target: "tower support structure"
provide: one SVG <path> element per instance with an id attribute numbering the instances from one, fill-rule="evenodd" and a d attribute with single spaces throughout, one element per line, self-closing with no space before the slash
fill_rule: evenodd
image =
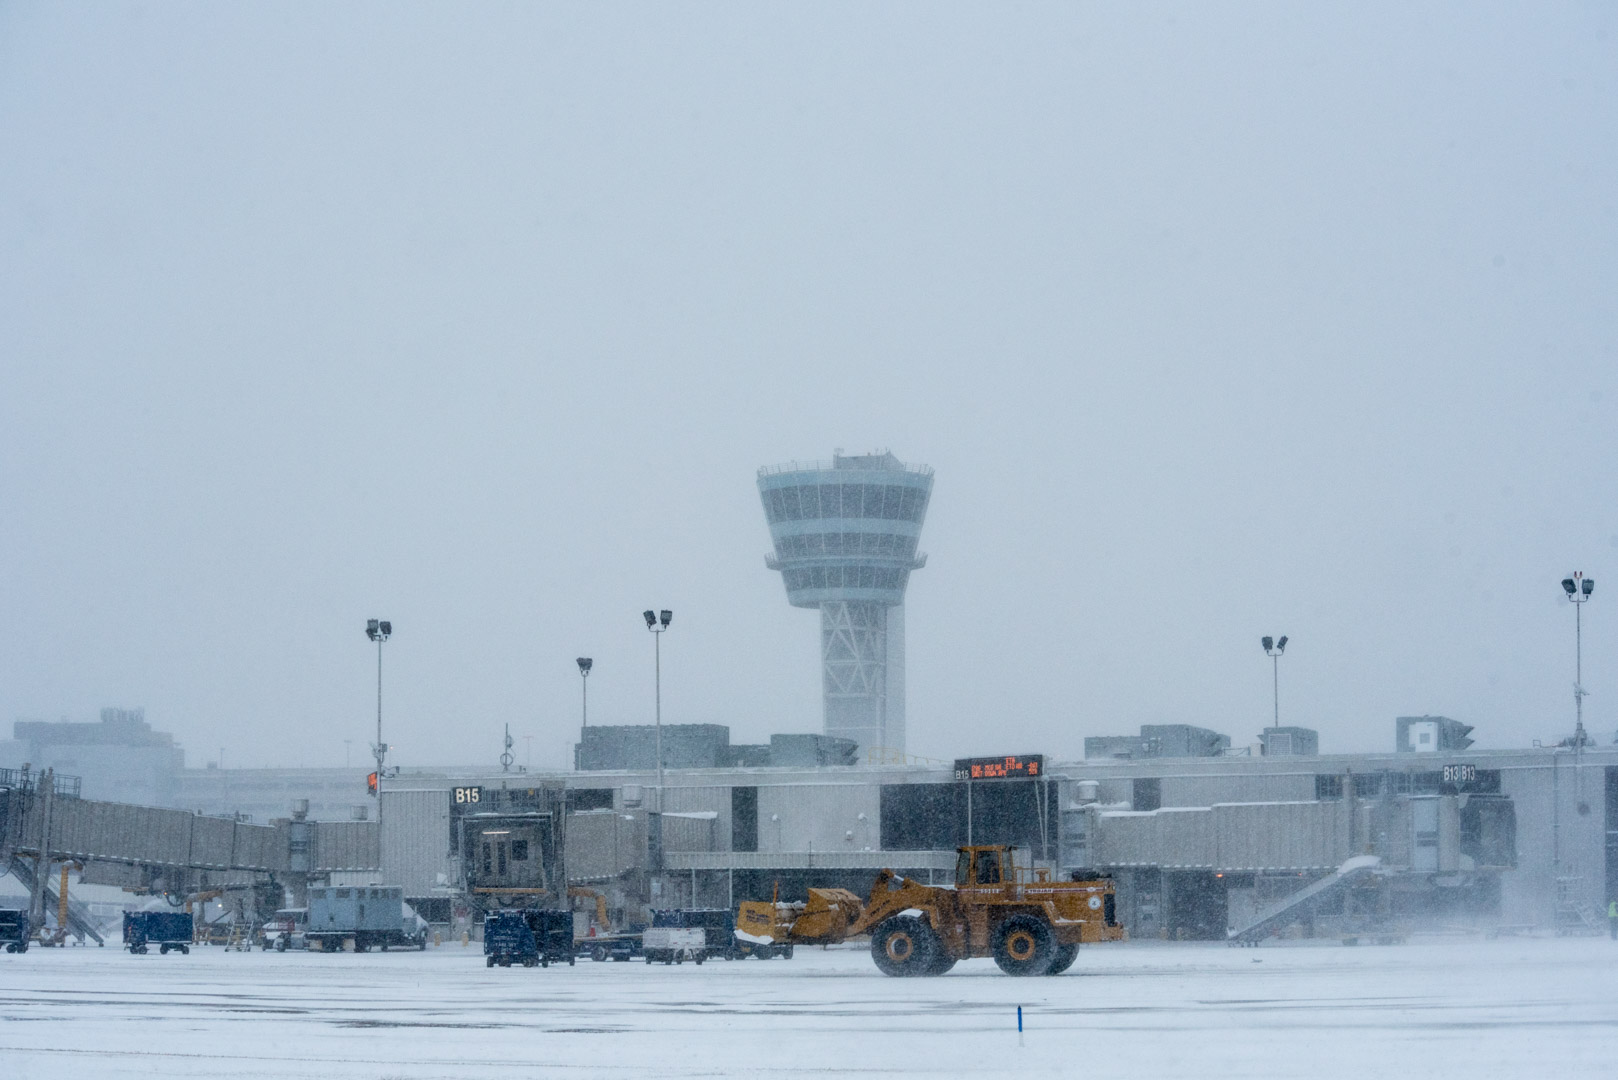
<path id="1" fill-rule="evenodd" d="M 791 605 L 820 609 L 824 734 L 856 741 L 864 761 L 902 759 L 905 747 L 904 669 L 904 598 L 910 572 L 926 564 L 917 544 L 931 493 L 933 471 L 925 466 L 907 465 L 888 453 L 852 456 L 838 452 L 830 462 L 794 463 L 759 470 L 759 489 L 775 547 L 765 564 L 781 572 Z"/>

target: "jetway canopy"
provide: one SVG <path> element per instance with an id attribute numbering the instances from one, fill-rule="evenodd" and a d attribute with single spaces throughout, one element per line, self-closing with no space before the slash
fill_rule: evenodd
<path id="1" fill-rule="evenodd" d="M 47 852 L 49 859 L 227 872 L 274 873 L 291 870 L 289 851 L 293 824 L 312 832 L 312 857 L 306 869 L 315 874 L 338 870 L 374 869 L 381 863 L 378 828 L 375 822 L 281 822 L 259 825 L 190 812 L 59 796 L 51 799 Z M 38 856 L 45 825 L 45 799 L 39 792 L 10 789 L 0 793 L 0 854 Z"/>

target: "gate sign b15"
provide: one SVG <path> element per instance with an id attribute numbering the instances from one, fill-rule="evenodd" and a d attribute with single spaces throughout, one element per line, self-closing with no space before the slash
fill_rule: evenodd
<path id="1" fill-rule="evenodd" d="M 955 778 L 959 780 L 979 780 L 1040 777 L 1044 774 L 1043 754 L 957 759 L 954 764 Z"/>
<path id="2" fill-rule="evenodd" d="M 477 804 L 481 802 L 481 787 L 474 786 L 456 787 L 452 791 L 455 804 Z"/>

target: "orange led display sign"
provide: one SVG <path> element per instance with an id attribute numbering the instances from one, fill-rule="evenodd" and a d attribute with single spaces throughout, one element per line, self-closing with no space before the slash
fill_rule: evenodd
<path id="1" fill-rule="evenodd" d="M 969 781 L 1041 777 L 1044 773 L 1044 759 L 1042 754 L 961 759 L 957 759 L 954 765 L 955 779 Z"/>

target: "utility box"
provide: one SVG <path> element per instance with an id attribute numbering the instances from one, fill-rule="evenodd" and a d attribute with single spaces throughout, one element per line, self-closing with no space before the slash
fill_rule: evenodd
<path id="1" fill-rule="evenodd" d="M 1467 737 L 1474 728 L 1448 717 L 1436 716 L 1407 717 L 1396 718 L 1397 730 L 1396 753 L 1434 753 L 1466 750 L 1474 741 Z"/>
<path id="2" fill-rule="evenodd" d="M 361 953 L 374 946 L 385 950 L 390 947 L 425 948 L 426 924 L 404 901 L 402 887 L 364 886 L 330 886 L 308 888 L 308 919 L 306 937 L 312 949 L 351 949 Z"/>
<path id="3" fill-rule="evenodd" d="M 1262 751 L 1265 756 L 1316 756 L 1318 752 L 1318 734 L 1315 730 L 1296 726 L 1265 727 L 1261 735 Z"/>
<path id="4" fill-rule="evenodd" d="M 403 891 L 398 887 L 312 887 L 308 890 L 309 908 L 309 929 L 311 933 L 331 931 L 368 931 L 399 930 L 402 924 Z"/>

